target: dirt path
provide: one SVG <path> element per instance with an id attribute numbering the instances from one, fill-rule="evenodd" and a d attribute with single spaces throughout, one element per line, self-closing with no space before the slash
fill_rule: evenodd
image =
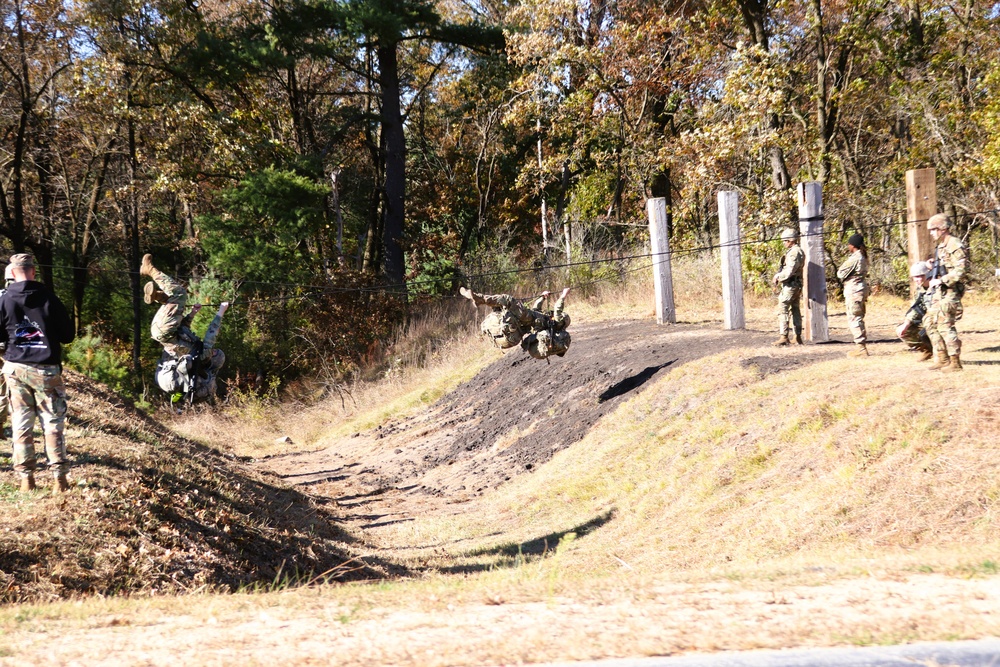
<path id="1" fill-rule="evenodd" d="M 723 331 L 719 327 L 688 324 L 664 327 L 646 319 L 596 323 L 574 328 L 572 346 L 564 358 L 552 357 L 549 363 L 532 359 L 519 348 L 500 354 L 498 360 L 420 415 L 392 422 L 336 442 L 319 451 L 278 456 L 264 460 L 261 465 L 312 495 L 336 505 L 338 517 L 353 531 L 374 529 L 430 512 L 463 512 L 462 504 L 517 475 L 530 473 L 554 454 L 580 440 L 596 422 L 668 369 L 736 347 L 760 348 L 759 355 L 746 359 L 766 373 L 803 365 L 846 352 L 845 344 L 808 345 L 794 350 L 775 350 L 770 346 L 775 334 L 756 331 Z"/>
<path id="2" fill-rule="evenodd" d="M 150 609 L 138 614 L 96 618 L 82 625 L 37 621 L 5 636 L 7 646 L 17 647 L 17 659 L 0 657 L 1 664 L 118 665 L 312 665 L 425 667 L 502 665 L 742 649 L 847 645 L 884 641 L 905 642 L 927 627 L 940 630 L 933 639 L 977 638 L 1000 635 L 1000 579 L 959 579 L 930 574 L 905 577 L 861 577 L 809 586 L 774 585 L 770 590 L 745 589 L 737 582 L 693 584 L 622 580 L 620 589 L 573 598 L 556 595 L 533 601 L 472 600 L 444 602 L 431 595 L 410 598 L 407 608 L 360 607 L 350 600 L 301 592 L 247 598 L 226 608 L 214 608 L 211 598 L 186 610 L 163 614 Z"/>

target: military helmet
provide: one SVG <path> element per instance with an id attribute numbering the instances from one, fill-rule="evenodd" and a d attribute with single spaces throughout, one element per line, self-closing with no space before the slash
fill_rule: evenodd
<path id="1" fill-rule="evenodd" d="M 561 313 L 558 317 L 552 318 L 555 325 L 555 330 L 564 330 L 570 325 L 571 321 L 570 315 L 567 313 Z"/>
<path id="2" fill-rule="evenodd" d="M 910 268 L 909 274 L 911 278 L 922 277 L 926 277 L 929 272 L 928 262 L 923 261 L 919 261 L 912 264 Z"/>
<path id="3" fill-rule="evenodd" d="M 795 241 L 798 237 L 798 232 L 791 228 L 786 228 L 781 231 L 780 237 L 782 241 Z"/>
<path id="4" fill-rule="evenodd" d="M 927 230 L 936 229 L 949 229 L 951 226 L 951 220 L 947 215 L 938 213 L 931 217 L 927 222 Z"/>
<path id="5" fill-rule="evenodd" d="M 493 342 L 498 348 L 507 349 L 519 344 L 523 335 L 519 322 L 512 312 L 505 310 L 493 311 L 487 315 L 481 325 L 481 332 Z"/>

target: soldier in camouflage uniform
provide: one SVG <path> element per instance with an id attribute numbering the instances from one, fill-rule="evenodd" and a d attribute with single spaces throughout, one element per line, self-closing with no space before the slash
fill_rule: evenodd
<path id="1" fill-rule="evenodd" d="M 950 234 L 951 221 L 946 215 L 938 214 L 928 219 L 927 226 L 936 244 L 929 289 L 932 295 L 931 304 L 924 319 L 924 324 L 937 357 L 930 369 L 951 372 L 963 370 L 960 359 L 961 345 L 955 323 L 964 314 L 961 300 L 964 295 L 966 275 L 969 269 L 968 254 L 961 240 Z"/>
<path id="2" fill-rule="evenodd" d="M 21 492 L 28 492 L 35 488 L 34 472 L 36 467 L 33 430 L 36 416 L 41 423 L 49 467 L 54 476 L 53 491 L 57 493 L 69 490 L 67 471 L 69 466 L 64 435 L 65 414 L 67 409 L 65 388 L 61 372 L 61 345 L 71 343 L 75 335 L 74 325 L 61 301 L 44 284 L 35 281 L 34 258 L 22 252 L 11 257 L 10 262 L 15 280 L 0 299 L 0 339 L 6 346 L 3 368 L 10 404 L 13 438 L 13 466 L 20 479 Z"/>
<path id="3" fill-rule="evenodd" d="M 929 285 L 928 274 L 929 268 L 927 262 L 920 261 L 913 264 L 910 268 L 910 276 L 915 285 L 914 298 L 904 317 L 904 321 L 896 330 L 900 339 L 907 343 L 909 349 L 921 352 L 920 361 L 929 360 L 933 355 L 931 341 L 922 325 L 923 320 L 931 304 L 930 295 L 927 289 Z"/>
<path id="4" fill-rule="evenodd" d="M 536 318 L 531 327 L 531 332 L 521 340 L 521 346 L 531 357 L 538 359 L 546 359 L 552 355 L 563 357 L 571 343 L 571 337 L 567 329 L 571 321 L 569 314 L 564 312 L 565 300 L 571 288 L 565 288 L 558 298 L 551 313 L 545 313 L 543 318 Z M 551 292 L 545 291 L 539 299 L 533 305 L 533 310 L 538 311 L 542 301 L 549 296 Z"/>
<path id="5" fill-rule="evenodd" d="M 460 294 L 475 304 L 492 306 L 492 310 L 480 325 L 482 333 L 501 349 L 508 349 L 520 344 L 535 358 L 544 358 L 552 354 L 563 355 L 569 344 L 569 334 L 564 330 L 569 323 L 569 315 L 563 311 L 568 288 L 564 290 L 557 301 L 552 316 L 539 310 L 544 300 L 550 294 L 547 290 L 528 307 L 524 306 L 521 301 L 509 294 L 489 295 L 474 292 L 462 286 Z M 537 333 L 548 332 L 542 336 L 540 346 Z M 530 339 L 525 347 L 523 341 L 527 335 Z M 562 332 L 559 336 L 549 335 Z"/>
<path id="6" fill-rule="evenodd" d="M 228 302 L 222 303 L 216 315 L 210 324 L 203 339 L 198 337 L 190 328 L 193 317 L 200 311 L 201 305 L 194 305 L 188 315 L 184 314 L 187 301 L 187 292 L 182 284 L 153 265 L 151 254 L 145 254 L 140 269 L 140 275 L 153 279 L 144 288 L 145 302 L 162 304 L 155 315 L 151 325 L 151 337 L 163 346 L 164 351 L 157 366 L 157 382 L 163 388 L 161 369 L 166 365 L 172 369 L 179 368 L 182 375 L 193 374 L 189 377 L 182 377 L 182 384 L 190 385 L 190 400 L 212 400 L 216 392 L 216 377 L 225 360 L 225 354 L 214 346 L 221 327 L 222 318 L 229 306 Z M 189 356 L 192 363 L 177 365 L 177 361 Z M 172 393 L 175 389 L 163 389 Z"/>
<path id="7" fill-rule="evenodd" d="M 848 248 L 851 253 L 847 260 L 838 269 L 837 276 L 843 283 L 846 312 L 850 331 L 856 348 L 847 355 L 855 357 L 869 356 L 866 343 L 867 339 L 864 317 L 866 312 L 866 301 L 871 291 L 867 282 L 868 264 L 867 252 L 862 234 L 855 233 L 848 240 Z"/>
<path id="8" fill-rule="evenodd" d="M 805 253 L 797 242 L 798 235 L 794 229 L 786 228 L 781 233 L 781 239 L 786 249 L 779 266 L 779 271 L 773 278 L 773 284 L 780 287 L 778 302 L 778 324 L 780 337 L 773 345 L 778 346 L 786 346 L 790 344 L 789 336 L 791 323 L 796 344 L 802 345 L 802 323 L 800 301 L 803 285 L 802 273 L 805 260 Z"/>

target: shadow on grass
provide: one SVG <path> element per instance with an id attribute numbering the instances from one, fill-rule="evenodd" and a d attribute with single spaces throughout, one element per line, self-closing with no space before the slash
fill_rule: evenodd
<path id="1" fill-rule="evenodd" d="M 602 403 L 625 394 L 641 386 L 650 379 L 660 370 L 674 364 L 677 360 L 675 359 L 659 365 L 647 367 L 642 371 L 632 376 L 626 378 L 609 387 L 602 393 L 598 396 L 598 403 Z"/>
<path id="2" fill-rule="evenodd" d="M 526 562 L 543 558 L 554 553 L 559 544 L 570 535 L 580 538 L 596 530 L 611 521 L 616 511 L 612 508 L 579 525 L 564 531 L 555 532 L 521 543 L 509 543 L 487 548 L 473 550 L 462 555 L 469 558 L 488 556 L 496 557 L 495 561 L 488 563 L 461 565 L 439 568 L 440 572 L 451 574 L 467 574 L 505 567 L 515 567 Z"/>

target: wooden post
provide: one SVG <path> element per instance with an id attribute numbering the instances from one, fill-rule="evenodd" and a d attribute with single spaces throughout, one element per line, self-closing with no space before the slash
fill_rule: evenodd
<path id="1" fill-rule="evenodd" d="M 814 342 L 825 342 L 829 340 L 825 267 L 824 236 L 824 218 L 822 202 L 822 183 L 814 181 L 798 184 L 798 201 L 801 244 L 805 254 L 804 280 L 803 291 L 805 298 L 804 319 L 803 326 L 805 339 Z"/>
<path id="2" fill-rule="evenodd" d="M 657 324 L 676 323 L 676 316 L 673 293 L 669 243 L 666 225 L 666 199 L 661 197 L 647 200 L 647 212 L 649 221 L 650 231 L 657 319 Z"/>
<path id="3" fill-rule="evenodd" d="M 738 203 L 738 193 L 733 191 L 719 191 L 718 196 L 718 206 L 720 230 L 720 245 L 722 256 L 722 273 L 724 308 L 724 329 L 731 330 L 745 328 L 743 289 Z"/>
<path id="4" fill-rule="evenodd" d="M 926 226 L 927 220 L 937 213 L 936 184 L 935 169 L 928 169 L 908 170 L 905 175 L 907 202 L 907 222 L 908 264 L 911 265 L 916 262 L 929 259 L 933 256 L 933 242 Z M 911 295 L 914 289 L 913 281 L 910 281 Z"/>

